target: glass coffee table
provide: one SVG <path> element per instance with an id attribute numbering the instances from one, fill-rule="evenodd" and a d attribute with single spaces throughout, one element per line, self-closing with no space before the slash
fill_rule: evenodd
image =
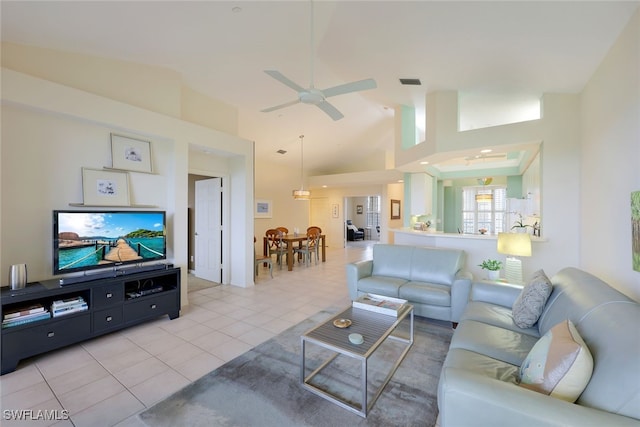
<path id="1" fill-rule="evenodd" d="M 321 324 L 301 335 L 301 381 L 304 388 L 336 404 L 365 418 L 368 412 L 374 404 L 406 355 L 413 344 L 414 336 L 414 320 L 413 305 L 405 304 L 399 311 L 397 316 L 378 313 L 363 309 L 350 307 Z M 320 387 L 313 383 L 313 379 L 335 360 L 340 354 L 360 361 L 360 395 L 359 402 L 351 402 L 342 396 Z M 373 394 L 372 398 L 368 400 L 368 363 L 370 358 L 387 339 L 400 342 L 403 348 L 399 356 L 393 364 L 385 379 Z M 307 360 L 306 349 L 307 344 L 312 344 L 328 350 L 332 353 L 323 363 L 307 375 Z M 402 337 L 394 334 L 405 319 L 408 323 L 408 337 Z M 351 322 L 350 326 L 341 328 L 334 326 L 334 320 L 349 319 Z M 353 344 L 348 337 L 353 334 L 360 334 L 365 340 L 360 344 Z"/>

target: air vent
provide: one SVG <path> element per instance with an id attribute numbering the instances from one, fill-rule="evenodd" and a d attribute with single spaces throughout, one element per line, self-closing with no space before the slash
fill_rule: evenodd
<path id="1" fill-rule="evenodd" d="M 278 155 L 279 154 L 283 154 L 283 155 L 287 153 L 287 151 L 285 150 L 279 149 L 281 150 L 277 150 Z"/>
<path id="2" fill-rule="evenodd" d="M 421 81 L 419 79 L 415 78 L 401 78 L 399 79 L 402 85 L 421 85 Z"/>

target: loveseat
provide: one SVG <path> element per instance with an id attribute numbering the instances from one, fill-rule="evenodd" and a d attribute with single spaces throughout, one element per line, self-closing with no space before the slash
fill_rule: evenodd
<path id="1" fill-rule="evenodd" d="M 614 289 L 596 277 L 576 268 L 565 268 L 551 279 L 551 294 L 543 305 L 537 322 L 530 327 L 520 328 L 515 324 L 512 306 L 522 291 L 521 287 L 483 282 L 473 284 L 469 302 L 452 337 L 449 351 L 444 362 L 438 388 L 439 423 L 441 427 L 488 426 L 640 426 L 640 305 Z M 592 370 L 584 373 L 583 385 L 575 391 L 575 403 L 530 389 L 520 383 L 520 366 L 536 354 L 530 351 L 543 338 L 552 336 L 559 326 L 569 323 L 567 319 L 571 321 L 592 357 Z M 542 368 L 550 369 L 552 359 L 548 356 Z M 551 343 L 547 354 L 551 354 L 557 350 Z"/>
<path id="2" fill-rule="evenodd" d="M 368 293 L 408 300 L 414 307 L 414 314 L 421 316 L 457 323 L 467 303 L 471 284 L 471 274 L 463 271 L 465 256 L 464 251 L 460 250 L 385 244 L 375 244 L 373 248 L 373 259 L 346 264 L 348 291 L 352 300 L 363 294 Z"/>

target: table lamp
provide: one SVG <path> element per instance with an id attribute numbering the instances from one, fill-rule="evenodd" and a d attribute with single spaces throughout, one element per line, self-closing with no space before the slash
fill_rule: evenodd
<path id="1" fill-rule="evenodd" d="M 505 278 L 510 283 L 520 284 L 524 282 L 523 277 L 521 260 L 515 257 L 524 256 L 531 256 L 531 240 L 529 234 L 525 233 L 498 233 L 497 248 L 497 252 L 503 254 L 507 255 L 505 266 Z"/>

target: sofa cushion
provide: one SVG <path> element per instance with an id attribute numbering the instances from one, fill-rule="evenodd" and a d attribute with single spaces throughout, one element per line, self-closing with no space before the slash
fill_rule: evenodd
<path id="1" fill-rule="evenodd" d="M 399 292 L 399 297 L 413 302 L 446 307 L 451 307 L 451 287 L 447 285 L 441 285 L 418 282 L 408 282 L 400 287 Z"/>
<path id="2" fill-rule="evenodd" d="M 381 276 L 371 276 L 363 278 L 358 281 L 358 291 L 364 293 L 370 293 L 399 298 L 399 288 L 403 285 L 407 283 L 407 280 L 401 278 Z"/>
<path id="3" fill-rule="evenodd" d="M 414 248 L 410 246 L 396 245 L 377 244 L 373 246 L 373 265 L 372 276 L 386 276 L 392 278 L 398 278 L 405 279 L 406 281 L 410 280 L 411 274 L 411 265 L 412 253 Z"/>
<path id="4" fill-rule="evenodd" d="M 452 285 L 455 280 L 457 272 L 462 269 L 465 259 L 465 254 L 462 250 L 435 248 L 427 248 L 415 247 L 411 256 L 411 273 L 410 280 L 414 281 Z"/>
<path id="5" fill-rule="evenodd" d="M 514 365 L 471 351 L 463 349 L 452 349 L 448 352 L 443 365 L 443 370 L 449 368 L 461 369 L 472 372 L 494 379 L 511 383 L 515 385 L 518 384 L 518 367 Z"/>
<path id="6" fill-rule="evenodd" d="M 521 328 L 530 328 L 537 322 L 544 309 L 546 303 L 552 291 L 552 285 L 543 270 L 538 270 L 531 278 L 524 288 L 519 296 L 514 303 L 512 309 L 514 321 L 517 326 Z"/>
<path id="7" fill-rule="evenodd" d="M 535 344 L 521 366 L 519 373 L 520 386 L 570 402 L 575 402 L 583 391 L 590 380 L 593 369 L 593 360 L 589 350 L 571 321 L 565 320 L 552 328 Z"/>
<path id="8" fill-rule="evenodd" d="M 519 328 L 514 321 L 511 309 L 500 305 L 477 301 L 472 301 L 468 303 L 460 322 L 467 320 L 473 320 L 502 328 L 537 337 L 541 336 L 536 327 L 524 328 Z"/>
<path id="9" fill-rule="evenodd" d="M 539 338 L 537 337 L 471 320 L 466 320 L 459 324 L 451 340 L 450 349 L 459 348 L 482 354 L 487 356 L 513 365 L 520 366 L 531 349 L 535 345 Z"/>

